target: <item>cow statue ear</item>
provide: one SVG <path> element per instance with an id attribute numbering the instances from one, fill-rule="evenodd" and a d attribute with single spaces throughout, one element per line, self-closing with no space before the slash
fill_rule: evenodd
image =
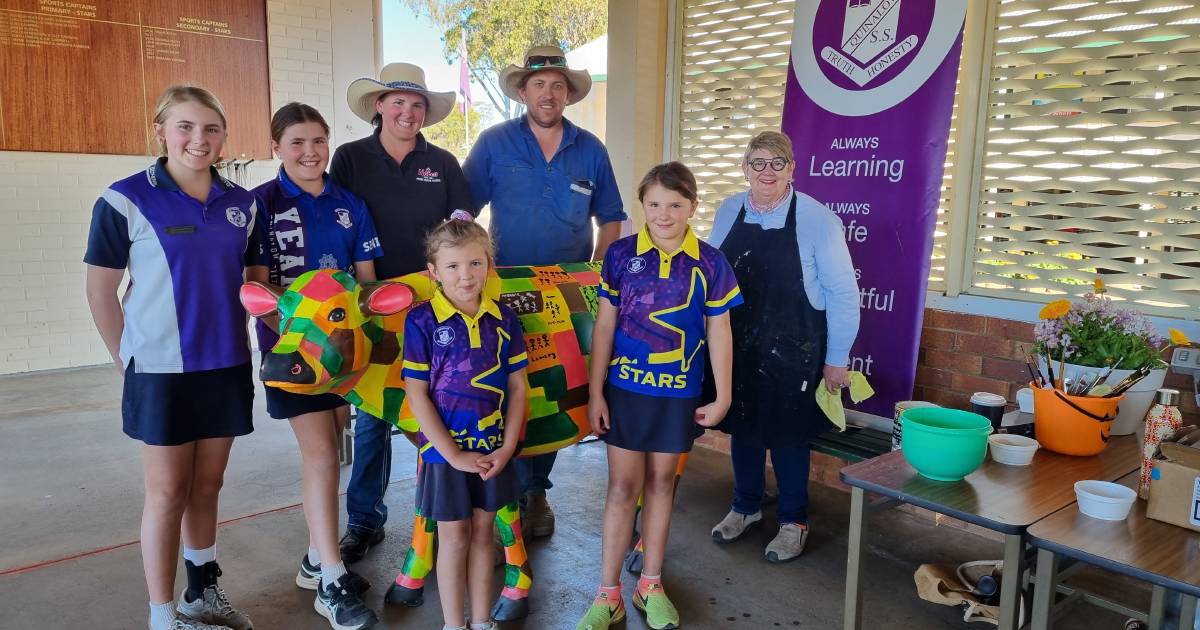
<path id="1" fill-rule="evenodd" d="M 392 315 L 400 312 L 407 308 L 413 303 L 414 295 L 413 290 L 404 283 L 385 281 L 374 283 L 364 283 L 359 297 L 360 310 L 367 316 L 375 316 Z"/>
<path id="2" fill-rule="evenodd" d="M 276 312 L 280 295 L 264 284 L 251 281 L 243 284 L 239 291 L 239 298 L 243 306 L 252 316 L 261 318 Z"/>

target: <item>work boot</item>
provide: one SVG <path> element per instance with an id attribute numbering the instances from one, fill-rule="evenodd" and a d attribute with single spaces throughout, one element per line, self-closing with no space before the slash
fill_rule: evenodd
<path id="1" fill-rule="evenodd" d="M 776 537 L 766 547 L 765 556 L 768 561 L 774 563 L 781 563 L 796 559 L 801 555 L 805 547 L 808 535 L 808 529 L 807 525 L 795 523 L 782 523 Z"/>
<path id="2" fill-rule="evenodd" d="M 548 502 L 544 492 L 537 492 L 528 494 L 526 509 L 522 519 L 522 532 L 531 538 L 544 537 L 552 535 L 555 527 L 555 517 L 552 509 Z"/>
<path id="3" fill-rule="evenodd" d="M 382 542 L 384 538 L 384 532 L 383 528 L 376 530 L 365 530 L 349 527 L 339 542 L 339 552 L 344 563 L 349 564 L 360 562 L 370 548 Z"/>
<path id="4" fill-rule="evenodd" d="M 743 537 L 754 526 L 760 523 L 762 519 L 761 511 L 748 515 L 741 514 L 731 510 L 711 531 L 711 535 L 714 541 L 721 544 L 731 543 Z"/>

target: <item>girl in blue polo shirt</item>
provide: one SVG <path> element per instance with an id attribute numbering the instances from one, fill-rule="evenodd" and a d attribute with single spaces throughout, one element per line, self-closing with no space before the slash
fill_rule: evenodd
<path id="1" fill-rule="evenodd" d="M 604 514 L 601 587 L 576 630 L 603 630 L 625 618 L 619 573 L 631 537 L 638 495 L 644 495 L 641 532 L 645 548 L 643 569 L 632 599 L 634 606 L 645 613 L 647 625 L 656 630 L 679 627 L 679 615 L 662 588 L 661 573 L 671 515 L 675 475 L 680 454 L 689 452 L 700 426 L 714 426 L 723 418 L 731 402 L 732 344 L 728 310 L 742 301 L 732 269 L 720 251 L 698 240 L 687 223 L 697 208 L 697 188 L 694 176 L 682 163 L 672 162 L 651 168 L 637 188 L 647 222 L 639 234 L 616 241 L 607 251 L 601 272 L 600 299 L 591 345 L 589 418 L 593 431 L 607 443 L 609 479 Z M 702 406 L 700 401 L 706 353 L 712 364 L 717 399 Z"/>
<path id="2" fill-rule="evenodd" d="M 376 230 L 363 201 L 334 183 L 325 172 L 329 159 L 329 127 L 319 112 L 310 106 L 292 101 L 277 110 L 271 121 L 272 149 L 283 164 L 275 178 L 254 189 L 260 206 L 259 261 L 248 269 L 248 279 L 283 289 L 307 271 L 325 268 L 342 269 L 361 282 L 376 280 L 373 260 L 382 254 Z M 265 385 L 267 413 L 275 419 L 289 419 L 303 457 L 303 502 L 310 543 L 295 580 L 299 587 L 317 592 L 314 608 L 339 630 L 369 627 L 378 621 L 360 597 L 369 585 L 365 579 L 346 570 L 337 544 L 339 475 L 338 440 L 350 416 L 347 402 L 337 394 L 301 395 Z M 278 315 L 258 320 L 256 328 L 260 351 L 268 353 L 278 340 Z"/>
<path id="3" fill-rule="evenodd" d="M 514 469 L 507 466 L 519 443 L 526 405 L 526 353 L 522 329 L 515 314 L 486 295 L 484 289 L 493 258 L 490 240 L 483 228 L 471 221 L 452 219 L 435 228 L 426 238 L 425 254 L 429 271 L 439 284 L 433 299 L 410 310 L 405 323 L 403 372 L 407 398 L 420 426 L 419 443 L 422 463 L 417 476 L 416 501 L 419 513 L 437 521 L 438 547 L 436 573 L 446 630 L 464 630 L 464 589 L 470 593 L 471 630 L 495 629 L 495 622 L 490 619 L 494 549 L 493 522 L 496 510 L 518 499 L 518 482 Z"/>
<path id="4" fill-rule="evenodd" d="M 252 432 L 253 383 L 245 312 L 237 299 L 246 263 L 258 249 L 249 246 L 257 216 L 257 206 L 251 193 L 220 177 L 212 166 L 219 160 L 226 134 L 226 119 L 221 105 L 211 93 L 197 86 L 172 86 L 158 99 L 152 123 L 160 157 L 149 168 L 111 185 L 95 204 L 86 254 L 88 302 L 98 330 L 118 370 L 124 375 L 122 411 L 124 433 L 141 442 L 146 494 L 141 525 L 141 548 L 150 601 L 149 630 L 251 629 L 250 619 L 230 606 L 223 590 L 217 586 L 216 537 L 218 497 L 233 438 Z M 178 548 L 182 537 L 188 584 L 177 605 L 173 598 Z M 122 299 L 117 292 L 127 270 L 130 280 Z"/>

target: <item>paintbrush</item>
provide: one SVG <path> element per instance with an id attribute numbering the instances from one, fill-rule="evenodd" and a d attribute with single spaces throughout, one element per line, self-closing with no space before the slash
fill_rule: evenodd
<path id="1" fill-rule="evenodd" d="M 1032 364 L 1031 359 L 1027 359 L 1026 364 L 1029 373 L 1032 379 L 1031 383 L 1035 386 L 1040 389 L 1042 386 L 1042 380 L 1040 374 L 1036 374 Z"/>
<path id="2" fill-rule="evenodd" d="M 1050 357 L 1049 352 L 1045 357 L 1046 369 L 1049 379 L 1049 383 L 1052 389 L 1056 388 L 1056 384 L 1054 372 L 1052 368 L 1052 361 Z"/>
<path id="3" fill-rule="evenodd" d="M 1117 364 L 1118 365 L 1126 358 L 1123 356 L 1107 367 L 1092 386 L 1094 387 L 1103 384 L 1111 374 Z"/>

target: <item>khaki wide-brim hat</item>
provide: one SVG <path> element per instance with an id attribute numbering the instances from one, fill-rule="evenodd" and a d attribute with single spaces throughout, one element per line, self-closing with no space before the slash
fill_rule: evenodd
<path id="1" fill-rule="evenodd" d="M 423 128 L 433 125 L 448 117 L 454 107 L 456 96 L 454 92 L 434 92 L 427 88 L 424 71 L 418 66 L 407 63 L 390 63 L 383 67 L 378 80 L 371 78 L 359 78 L 350 83 L 347 90 L 347 102 L 352 111 L 364 121 L 370 122 L 376 114 L 376 104 L 381 95 L 397 91 L 405 91 L 424 95 L 428 102 Z"/>
<path id="2" fill-rule="evenodd" d="M 521 102 L 518 86 L 530 74 L 544 70 L 551 70 L 559 72 L 564 75 L 570 88 L 567 105 L 572 105 L 584 99 L 589 92 L 592 84 L 591 75 L 585 70 L 570 69 L 566 66 L 565 55 L 559 46 L 536 46 L 527 51 L 523 66 L 510 65 L 503 69 L 499 75 L 501 90 L 510 99 Z M 530 67 L 530 59 L 536 57 L 559 58 L 559 62 Z"/>

